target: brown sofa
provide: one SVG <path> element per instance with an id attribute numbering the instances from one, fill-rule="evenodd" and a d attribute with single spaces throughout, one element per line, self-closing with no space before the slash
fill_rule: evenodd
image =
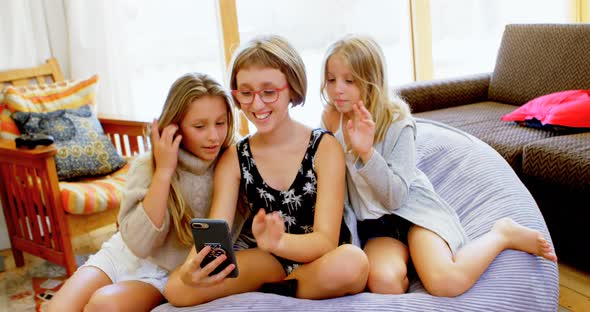
<path id="1" fill-rule="evenodd" d="M 415 116 L 443 122 L 476 136 L 497 150 L 511 166 L 527 187 L 537 202 L 548 226 L 559 258 L 581 269 L 590 271 L 590 249 L 586 247 L 590 232 L 588 225 L 590 218 L 590 132 L 572 134 L 524 127 L 514 123 L 501 121 L 500 117 L 515 110 L 519 106 L 536 97 L 558 91 L 577 89 L 590 89 L 590 24 L 513 24 L 506 26 L 493 72 L 454 79 L 444 79 L 412 83 L 398 89 L 399 94 L 408 101 Z"/>

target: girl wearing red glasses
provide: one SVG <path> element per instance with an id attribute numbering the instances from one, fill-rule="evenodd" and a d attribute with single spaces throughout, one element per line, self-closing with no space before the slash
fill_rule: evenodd
<path id="1" fill-rule="evenodd" d="M 343 211 L 345 171 L 344 153 L 338 141 L 326 130 L 309 128 L 291 118 L 288 105 L 295 106 L 304 104 L 307 85 L 304 65 L 299 55 L 288 42 L 278 36 L 257 37 L 244 45 L 235 53 L 231 66 L 230 85 L 237 106 L 255 126 L 257 131 L 229 148 L 221 157 L 215 171 L 213 200 L 209 218 L 223 219 L 232 225 L 237 205 L 250 215 L 242 227 L 236 253 L 240 275 L 236 278 L 211 277 L 212 283 L 205 287 L 191 281 L 201 281 L 210 271 L 190 265 L 198 257 L 193 249 L 184 265 L 172 274 L 165 290 L 166 298 L 174 305 L 194 305 L 232 294 L 259 290 L 291 295 L 301 298 L 320 299 L 358 293 L 364 290 L 368 274 L 368 260 L 361 249 L 350 244 L 338 245 Z"/>

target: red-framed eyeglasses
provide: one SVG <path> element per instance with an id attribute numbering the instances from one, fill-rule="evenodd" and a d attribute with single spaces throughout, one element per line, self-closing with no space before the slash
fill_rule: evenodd
<path id="1" fill-rule="evenodd" d="M 273 103 L 277 101 L 279 96 L 279 93 L 289 87 L 288 83 L 283 86 L 284 87 L 278 88 L 267 88 L 260 90 L 256 91 L 250 90 L 232 90 L 232 95 L 242 104 L 246 105 L 251 104 L 254 100 L 254 99 L 257 94 L 264 103 L 269 104 Z"/>

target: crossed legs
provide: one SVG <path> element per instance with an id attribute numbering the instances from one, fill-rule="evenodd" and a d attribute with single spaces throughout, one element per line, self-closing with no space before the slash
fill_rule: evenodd
<path id="1" fill-rule="evenodd" d="M 342 245 L 312 262 L 298 266 L 287 278 L 283 268 L 277 259 L 268 252 L 255 248 L 238 251 L 235 255 L 240 273 L 237 278 L 226 278 L 218 284 L 200 287 L 194 287 L 184 284 L 178 277 L 174 277 L 179 271 L 174 272 L 166 286 L 164 292 L 165 296 L 172 305 L 179 306 L 189 306 L 204 303 L 219 298 L 235 294 L 258 290 L 265 283 L 274 282 L 294 278 L 298 280 L 297 297 L 311 299 L 330 298 L 363 291 L 365 286 L 368 273 L 368 263 L 365 255 L 360 249 L 351 245 Z"/>

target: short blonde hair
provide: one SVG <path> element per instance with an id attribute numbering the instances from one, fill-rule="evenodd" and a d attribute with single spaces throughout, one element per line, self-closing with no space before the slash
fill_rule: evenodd
<path id="1" fill-rule="evenodd" d="M 325 56 L 323 66 L 324 72 L 321 85 L 321 97 L 326 104 L 332 105 L 329 101 L 326 89 L 326 84 L 327 64 L 330 57 L 335 56 L 340 57 L 349 67 L 355 82 L 361 93 L 361 98 L 368 111 L 370 112 L 375 122 L 375 129 L 374 144 L 381 142 L 384 138 L 387 131 L 390 125 L 397 120 L 400 120 L 411 114 L 408 104 L 398 96 L 393 94 L 390 95 L 387 80 L 386 63 L 381 49 L 374 39 L 368 37 L 352 35 L 348 35 L 332 44 L 328 49 Z"/>
<path id="2" fill-rule="evenodd" d="M 282 37 L 275 35 L 265 35 L 256 37 L 240 46 L 240 47 L 234 54 L 230 64 L 229 86 L 233 90 L 237 89 L 237 85 L 236 76 L 239 70 L 256 66 L 273 68 L 281 71 L 286 77 L 290 91 L 290 99 L 292 106 L 303 105 L 305 101 L 307 88 L 307 79 L 305 70 L 305 66 L 298 52 Z M 238 108 L 241 108 L 240 103 L 236 99 L 235 104 Z"/>
<path id="3" fill-rule="evenodd" d="M 185 116 L 191 103 L 200 98 L 207 96 L 217 96 L 224 100 L 227 111 L 227 119 L 228 127 L 226 137 L 221 147 L 220 154 L 235 141 L 235 120 L 234 115 L 233 100 L 230 94 L 223 88 L 221 84 L 208 75 L 199 73 L 187 73 L 177 79 L 172 85 L 170 89 L 161 114 L 158 120 L 159 133 L 166 127 L 171 124 L 175 124 L 179 125 Z M 187 247 L 193 244 L 192 233 L 190 227 L 190 221 L 193 216 L 191 209 L 187 206 L 181 193 L 178 178 L 175 174 L 170 187 L 170 191 L 167 202 L 175 230 L 179 241 Z M 152 153 L 152 160 L 155 169 L 155 159 Z"/>

